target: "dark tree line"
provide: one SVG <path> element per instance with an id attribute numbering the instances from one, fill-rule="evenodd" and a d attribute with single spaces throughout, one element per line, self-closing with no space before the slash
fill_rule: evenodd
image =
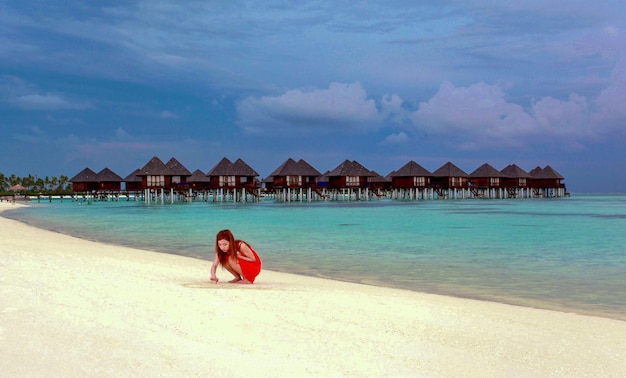
<path id="1" fill-rule="evenodd" d="M 38 195 L 39 194 L 72 194 L 72 186 L 67 176 L 51 177 L 47 176 L 43 178 L 36 176 L 30 175 L 23 177 L 16 176 L 14 173 L 8 176 L 0 172 L 0 193 L 7 194 L 18 192 L 22 194 Z M 16 185 L 20 185 L 26 189 L 17 191 L 10 189 Z"/>

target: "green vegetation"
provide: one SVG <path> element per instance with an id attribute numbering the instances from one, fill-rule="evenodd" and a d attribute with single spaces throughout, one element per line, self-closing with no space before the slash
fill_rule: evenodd
<path id="1" fill-rule="evenodd" d="M 70 195 L 73 193 L 71 184 L 68 177 L 62 175 L 59 177 L 49 177 L 41 178 L 31 175 L 24 177 L 19 177 L 14 174 L 10 176 L 0 173 L 0 195 L 11 195 L 15 193 L 18 193 L 22 195 Z M 20 185 L 26 189 L 20 190 L 11 190 L 11 188 L 16 185 Z"/>

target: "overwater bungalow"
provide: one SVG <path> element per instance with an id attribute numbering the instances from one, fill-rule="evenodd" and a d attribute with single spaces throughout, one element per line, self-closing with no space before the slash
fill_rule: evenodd
<path id="1" fill-rule="evenodd" d="M 370 189 L 371 193 L 379 198 L 384 198 L 388 197 L 391 186 L 391 178 L 383 176 L 372 169 L 371 173 L 374 175 L 368 178 L 368 185 Z"/>
<path id="2" fill-rule="evenodd" d="M 528 181 L 532 178 L 530 174 L 525 171 L 515 164 L 511 164 L 501 170 L 502 176 L 503 186 L 506 190 L 507 198 L 522 198 L 529 197 L 530 193 L 528 185 Z"/>
<path id="3" fill-rule="evenodd" d="M 469 198 L 471 193 L 468 189 L 468 174 L 449 161 L 448 162 L 432 173 L 431 184 L 438 198 L 451 198 L 455 199 L 460 198 Z"/>
<path id="4" fill-rule="evenodd" d="M 500 171 L 490 165 L 485 163 L 468 175 L 468 186 L 474 198 L 505 198 L 505 191 L 502 184 L 503 184 L 502 180 L 504 176 Z"/>
<path id="5" fill-rule="evenodd" d="M 190 189 L 191 193 L 192 199 L 200 199 L 205 201 L 209 199 L 210 187 L 210 179 L 201 169 L 197 169 L 192 172 L 191 176 L 187 177 L 186 182 L 187 187 Z"/>
<path id="6" fill-rule="evenodd" d="M 563 177 L 555 170 L 549 165 L 543 168 L 537 167 L 529 172 L 531 177 L 530 186 L 532 188 L 533 196 L 540 197 L 563 197 L 569 195 L 566 190 L 565 184 L 562 183 Z"/>
<path id="7" fill-rule="evenodd" d="M 69 180 L 72 184 L 73 191 L 78 194 L 82 194 L 83 197 L 87 197 L 91 200 L 96 199 L 107 200 L 112 197 L 118 200 L 121 189 L 121 184 L 123 180 L 120 176 L 108 168 L 104 168 L 100 172 L 96 173 L 89 168 L 85 168 L 75 176 Z"/>
<path id="8" fill-rule="evenodd" d="M 142 185 L 142 179 L 139 175 L 141 171 L 140 169 L 137 169 L 124 178 L 125 186 L 125 190 L 128 194 L 132 194 L 136 196 L 143 190 Z"/>
<path id="9" fill-rule="evenodd" d="M 155 156 L 141 169 L 138 175 L 141 179 L 144 192 L 144 199 L 146 202 L 159 201 L 162 203 L 166 201 L 170 202 L 174 202 L 176 194 L 174 190 L 178 190 L 181 178 L 180 172 L 176 172 L 170 168 L 157 157 Z"/>
<path id="10" fill-rule="evenodd" d="M 184 199 L 189 201 L 197 199 L 220 201 L 247 201 L 265 198 L 283 201 L 340 200 L 361 200 L 386 198 L 399 199 L 523 198 L 568 197 L 562 175 L 548 165 L 543 168 L 537 167 L 528 173 L 516 165 L 511 164 L 499 171 L 486 162 L 469 175 L 449 161 L 432 173 L 412 160 L 385 177 L 355 161 L 346 160 L 333 169 L 322 174 L 303 159 L 288 159 L 263 180 L 263 190 L 257 178 L 258 173 L 241 159 L 232 162 L 224 156 L 206 175 L 200 170 L 191 172 L 173 157 L 165 164 L 156 155 L 142 168 L 136 170 L 123 179 L 107 167 L 97 174 L 87 167 L 70 180 L 75 193 L 95 199 L 99 196 L 117 196 L 124 191 L 121 183 L 125 182 L 125 190 L 129 197 L 140 198 L 148 201 Z"/>
<path id="11" fill-rule="evenodd" d="M 317 180 L 321 173 L 302 158 L 297 162 L 291 158 L 289 158 L 271 173 L 265 181 L 266 191 L 273 192 L 276 199 L 282 201 L 310 201 L 314 199 L 325 199 L 326 195 L 317 187 Z"/>
<path id="12" fill-rule="evenodd" d="M 210 189 L 210 180 L 206 173 L 197 168 L 187 179 L 187 185 L 195 191 L 207 190 Z"/>
<path id="13" fill-rule="evenodd" d="M 96 180 L 98 184 L 98 188 L 97 190 L 102 199 L 108 199 L 111 195 L 117 199 L 121 190 L 121 183 L 123 182 L 123 178 L 108 168 L 105 168 L 96 174 Z"/>
<path id="14" fill-rule="evenodd" d="M 346 160 L 334 169 L 327 173 L 329 197 L 331 199 L 352 199 L 356 200 L 365 199 L 369 199 L 370 195 L 370 190 L 368 180 L 376 175 L 372 171 L 366 168 L 357 161 Z"/>
<path id="15" fill-rule="evenodd" d="M 225 157 L 220 161 L 207 173 L 210 181 L 210 188 L 214 201 L 224 201 L 245 202 L 251 200 L 260 200 L 261 196 L 260 191 L 260 186 L 257 186 L 257 178 L 259 174 L 240 158 L 233 163 Z"/>
<path id="16" fill-rule="evenodd" d="M 187 185 L 187 178 L 191 176 L 192 174 L 186 167 L 179 162 L 176 158 L 172 157 L 165 165 L 175 174 L 172 177 L 172 185 L 176 185 L 180 188 L 185 188 Z"/>
<path id="17" fill-rule="evenodd" d="M 392 198 L 397 199 L 421 199 L 432 198 L 433 194 L 433 190 L 431 186 L 431 181 L 433 174 L 417 163 L 411 160 L 399 169 L 392 172 L 388 175 L 391 179 Z"/>
<path id="18" fill-rule="evenodd" d="M 77 193 L 90 193 L 95 192 L 98 188 L 97 173 L 87 167 L 85 168 L 72 178 L 68 181 L 72 183 L 73 192 Z"/>

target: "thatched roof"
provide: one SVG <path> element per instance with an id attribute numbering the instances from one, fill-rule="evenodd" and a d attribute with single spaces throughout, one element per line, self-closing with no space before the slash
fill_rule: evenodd
<path id="1" fill-rule="evenodd" d="M 503 177 L 510 178 L 531 178 L 532 176 L 528 173 L 515 164 L 511 164 L 501 170 Z"/>
<path id="2" fill-rule="evenodd" d="M 450 162 L 447 163 L 435 171 L 431 174 L 435 177 L 468 177 L 467 173 L 462 170 Z"/>
<path id="3" fill-rule="evenodd" d="M 101 182 L 121 182 L 123 181 L 122 177 L 117 174 L 109 169 L 110 168 L 105 168 L 99 172 L 96 177 L 96 181 Z"/>
<path id="4" fill-rule="evenodd" d="M 385 177 L 381 175 L 375 171 L 371 171 L 371 173 L 375 176 L 370 177 L 368 181 L 371 183 L 390 183 L 391 181 L 390 177 Z"/>
<path id="5" fill-rule="evenodd" d="M 300 175 L 299 170 L 299 166 L 297 162 L 291 158 L 289 158 L 271 173 L 269 177 L 279 176 L 296 175 Z"/>
<path id="6" fill-rule="evenodd" d="M 71 179 L 69 181 L 73 183 L 78 182 L 97 182 L 97 175 L 94 171 L 89 168 L 85 168 L 75 176 Z"/>
<path id="7" fill-rule="evenodd" d="M 137 169 L 131 173 L 126 177 L 124 178 L 124 182 L 142 182 L 141 177 L 137 176 L 139 175 L 141 171 L 140 169 Z"/>
<path id="8" fill-rule="evenodd" d="M 543 170 L 544 174 L 550 178 L 552 178 L 562 180 L 564 179 L 564 177 L 550 166 L 551 165 L 547 165 Z"/>
<path id="9" fill-rule="evenodd" d="M 216 166 L 207 173 L 207 176 L 211 177 L 214 176 L 250 176 L 255 177 L 260 175 L 255 171 L 247 164 L 241 159 L 236 160 L 234 164 L 228 159 L 225 156 Z"/>
<path id="10" fill-rule="evenodd" d="M 551 167 L 548 165 L 542 169 L 539 166 L 530 171 L 529 174 L 535 179 L 553 179 L 560 180 L 565 179 L 560 174 Z"/>
<path id="11" fill-rule="evenodd" d="M 485 163 L 478 168 L 469 175 L 469 177 L 476 178 L 495 178 L 504 177 L 504 175 L 499 171 L 490 165 L 486 163 Z"/>
<path id="12" fill-rule="evenodd" d="M 410 161 L 398 170 L 394 171 L 389 174 L 390 177 L 423 177 L 432 176 L 432 173 L 427 170 L 420 165 L 413 161 Z"/>
<path id="13" fill-rule="evenodd" d="M 250 176 L 255 177 L 260 175 L 246 163 L 241 159 L 237 159 L 233 164 L 233 175 L 238 176 Z"/>
<path id="14" fill-rule="evenodd" d="M 166 164 L 166 166 L 174 172 L 174 175 L 181 176 L 191 176 L 191 172 L 185 167 L 176 159 L 173 156 Z"/>
<path id="15" fill-rule="evenodd" d="M 207 176 L 222 176 L 231 174 L 232 170 L 233 163 L 228 159 L 225 157 L 219 161 L 207 174 Z"/>
<path id="16" fill-rule="evenodd" d="M 191 183 L 198 182 L 210 182 L 210 180 L 205 173 L 198 169 L 196 169 L 187 180 L 187 182 Z"/>
<path id="17" fill-rule="evenodd" d="M 322 172 L 320 172 L 303 159 L 298 160 L 298 164 L 300 167 L 303 176 L 320 176 Z"/>
<path id="18" fill-rule="evenodd" d="M 372 177 L 376 175 L 356 161 L 346 160 L 338 166 L 333 170 L 328 173 L 328 177 L 344 177 L 349 176 Z"/>
<path id="19" fill-rule="evenodd" d="M 270 177 L 279 176 L 319 176 L 322 174 L 307 162 L 305 160 L 301 159 L 297 162 L 291 158 L 289 158 L 280 166 L 273 172 L 269 175 Z"/>
<path id="20" fill-rule="evenodd" d="M 164 164 L 159 158 L 155 156 L 142 168 L 140 170 L 139 176 L 146 176 L 151 175 L 149 176 L 159 175 L 172 176 L 177 174 Z"/>

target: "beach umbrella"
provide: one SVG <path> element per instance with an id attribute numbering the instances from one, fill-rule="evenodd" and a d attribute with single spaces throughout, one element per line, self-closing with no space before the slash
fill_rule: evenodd
<path id="1" fill-rule="evenodd" d="M 10 187 L 9 190 L 14 191 L 19 191 L 26 190 L 26 188 L 19 184 L 17 184 Z"/>

